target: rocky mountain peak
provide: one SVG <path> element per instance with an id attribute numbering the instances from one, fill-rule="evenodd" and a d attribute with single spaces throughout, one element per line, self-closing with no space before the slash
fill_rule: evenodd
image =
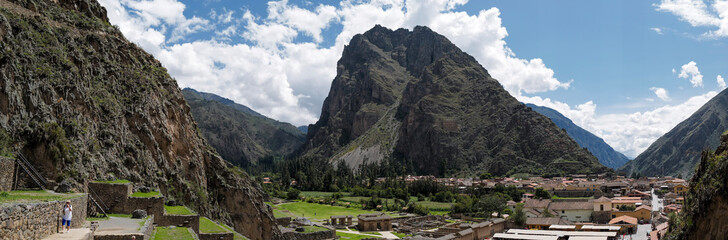
<path id="1" fill-rule="evenodd" d="M 516 171 L 548 172 L 559 168 L 564 172 L 589 171 L 602 168 L 593 156 L 577 145 L 548 119 L 522 105 L 506 92 L 473 57 L 463 52 L 446 38 L 425 27 L 416 27 L 411 31 L 406 29 L 390 30 L 379 25 L 351 39 L 338 63 L 337 76 L 333 81 L 330 92 L 324 103 L 319 121 L 310 127 L 302 155 L 329 158 L 333 162 L 344 161 L 355 168 L 366 163 L 379 162 L 386 159 L 408 162 L 410 170 L 425 174 L 441 174 L 463 172 L 469 165 L 473 171 L 490 171 L 494 173 L 505 173 L 517 166 L 524 166 Z"/>

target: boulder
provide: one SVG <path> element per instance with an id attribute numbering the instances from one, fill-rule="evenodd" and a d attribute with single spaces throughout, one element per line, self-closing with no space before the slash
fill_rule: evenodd
<path id="1" fill-rule="evenodd" d="M 148 214 L 147 213 L 145 210 L 137 209 L 132 212 L 132 218 L 137 219 L 139 219 L 146 218 Z"/>
<path id="2" fill-rule="evenodd" d="M 148 193 L 151 192 L 151 188 L 146 186 L 141 186 L 140 188 L 139 186 L 139 191 L 144 193 Z"/>
<path id="3" fill-rule="evenodd" d="M 56 187 L 55 192 L 60 193 L 67 193 L 71 191 L 72 190 L 72 186 L 69 181 L 64 180 Z"/>

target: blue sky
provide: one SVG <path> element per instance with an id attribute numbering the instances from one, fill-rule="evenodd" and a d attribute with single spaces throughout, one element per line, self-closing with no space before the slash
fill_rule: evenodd
<path id="1" fill-rule="evenodd" d="M 426 25 L 447 37 L 462 49 L 472 55 L 518 100 L 555 108 L 579 125 L 603 138 L 618 150 L 633 158 L 660 136 L 686 118 L 726 86 L 719 83 L 718 76 L 728 76 L 728 1 L 676 0 L 631 1 L 525 1 L 507 0 L 484 1 L 447 0 L 243 1 L 213 0 L 99 0 L 108 9 L 111 23 L 119 26 L 126 37 L 157 57 L 181 86 L 218 94 L 250 107 L 269 117 L 299 125 L 315 122 L 336 71 L 336 63 L 344 46 L 353 35 L 367 30 L 377 23 L 392 28 Z"/>

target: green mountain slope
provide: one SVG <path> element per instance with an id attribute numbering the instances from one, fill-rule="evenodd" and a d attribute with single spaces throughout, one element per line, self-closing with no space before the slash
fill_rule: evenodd
<path id="1" fill-rule="evenodd" d="M 365 33 L 354 36 L 338 62 L 338 73 L 332 84 L 330 92 L 324 103 L 319 121 L 310 126 L 303 152 L 304 156 L 329 158 L 331 162 L 344 161 L 355 169 L 363 164 L 391 160 L 399 161 L 411 171 L 421 174 L 449 175 L 474 173 L 486 171 L 496 174 L 527 172 L 538 174 L 586 173 L 608 171 L 593 155 L 581 148 L 563 131 L 547 118 L 520 103 L 503 89 L 474 58 L 463 52 L 444 37 L 425 27 L 417 27 L 412 31 L 401 29 L 394 31 L 377 26 Z"/>
<path id="2" fill-rule="evenodd" d="M 615 169 L 620 167 L 630 160 L 630 159 L 621 153 L 616 151 L 603 140 L 590 132 L 576 125 L 569 119 L 557 111 L 553 109 L 532 104 L 525 104 L 529 107 L 552 120 L 558 127 L 564 129 L 567 133 L 580 147 L 585 148 L 590 151 L 593 155 L 599 159 L 599 162 L 608 167 Z"/>
<path id="3" fill-rule="evenodd" d="M 688 118 L 661 137 L 635 159 L 625 164 L 620 170 L 629 173 L 638 173 L 643 176 L 672 175 L 691 176 L 696 165 L 700 159 L 700 154 L 703 150 L 716 148 L 719 144 L 719 137 L 728 127 L 728 90 L 724 90 L 708 102 Z"/>
<path id="4" fill-rule="evenodd" d="M 89 181 L 119 179 L 127 179 L 141 185 L 157 188 L 166 196 L 186 204 L 202 215 L 221 220 L 252 239 L 281 239 L 281 234 L 276 225 L 269 207 L 262 202 L 264 194 L 257 183 L 218 156 L 198 133 L 197 125 L 175 81 L 155 58 L 124 38 L 120 31 L 109 23 L 105 9 L 94 0 L 0 0 L 0 128 L 8 137 L 7 145 L 13 150 L 22 152 L 44 177 L 52 181 L 70 183 L 74 191 L 83 192 Z"/>
<path id="5" fill-rule="evenodd" d="M 671 217 L 670 220 L 669 232 L 664 239 L 697 239 L 725 239 L 728 234 L 728 192 L 728 131 L 720 137 L 719 146 L 715 151 L 706 150 L 702 154 L 694 174 L 689 184 L 690 188 L 686 198 L 686 203 L 682 210 L 677 217 Z"/>
<path id="6" fill-rule="evenodd" d="M 217 151 L 223 158 L 234 164 L 248 168 L 267 157 L 283 157 L 292 153 L 302 145 L 305 139 L 305 135 L 293 125 L 268 118 L 243 105 L 237 104 L 230 100 L 210 93 L 199 92 L 186 87 L 182 92 L 190 107 L 191 112 L 205 138 Z"/>

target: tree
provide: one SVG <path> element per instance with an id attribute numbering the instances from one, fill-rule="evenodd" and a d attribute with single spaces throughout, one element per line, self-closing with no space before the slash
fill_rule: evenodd
<path id="1" fill-rule="evenodd" d="M 489 218 L 493 212 L 501 213 L 506 206 L 506 201 L 501 197 L 494 195 L 486 195 L 477 202 L 474 206 L 474 210 Z"/>
<path id="2" fill-rule="evenodd" d="M 480 177 L 481 180 L 490 179 L 492 178 L 492 174 L 488 172 L 484 172 L 486 173 L 482 173 L 481 172 Z"/>
<path id="3" fill-rule="evenodd" d="M 523 208 L 524 204 L 522 203 L 518 203 L 513 214 L 509 216 L 509 219 L 513 220 L 516 225 L 521 226 L 525 225 L 527 218 L 523 211 Z"/>
<path id="4" fill-rule="evenodd" d="M 540 187 L 535 189 L 535 193 L 534 196 L 539 199 L 550 199 L 551 197 L 549 192 Z"/>
<path id="5" fill-rule="evenodd" d="M 300 190 L 294 188 L 290 188 L 286 195 L 286 199 L 289 200 L 296 200 L 300 198 Z"/>

